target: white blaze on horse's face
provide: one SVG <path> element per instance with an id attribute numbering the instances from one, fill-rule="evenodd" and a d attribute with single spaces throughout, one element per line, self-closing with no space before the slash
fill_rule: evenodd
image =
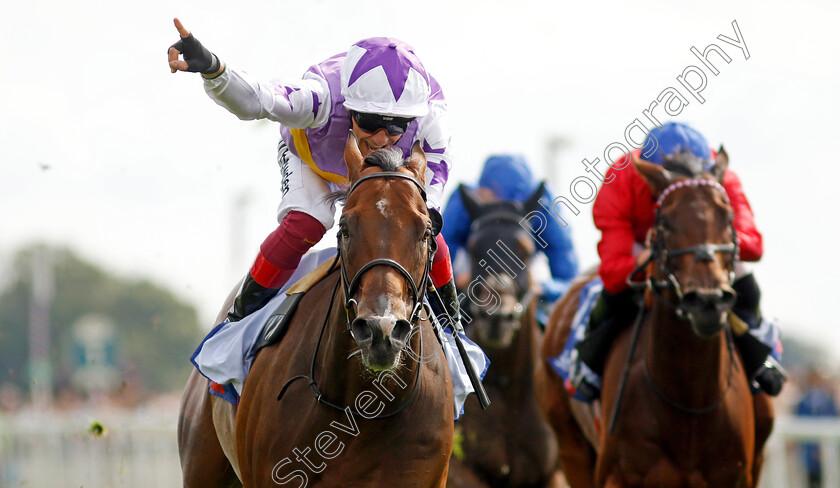
<path id="1" fill-rule="evenodd" d="M 368 263 L 382 260 L 387 261 L 368 268 L 359 277 L 351 293 L 355 304 L 355 316 L 351 321 L 351 333 L 361 352 L 360 357 L 364 366 L 372 372 L 398 368 L 404 359 L 403 351 L 413 335 L 410 321 L 415 305 L 414 289 L 422 285 L 423 273 L 428 255 L 428 231 L 430 223 L 425 203 L 415 184 L 406 180 L 386 176 L 367 180 L 346 204 L 342 220 L 347 229 L 343 242 L 342 257 L 351 276 Z"/>
<path id="2" fill-rule="evenodd" d="M 383 198 L 377 202 L 376 205 L 380 212 L 385 218 L 389 218 L 388 205 L 388 200 L 385 198 Z"/>

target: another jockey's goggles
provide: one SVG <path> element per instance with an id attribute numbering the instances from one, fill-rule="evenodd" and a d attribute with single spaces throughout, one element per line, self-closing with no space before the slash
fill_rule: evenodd
<path id="1" fill-rule="evenodd" d="M 409 125 L 415 118 L 406 118 L 370 113 L 366 113 L 351 111 L 351 116 L 361 130 L 370 133 L 374 133 L 381 129 L 385 129 L 390 136 L 403 135 Z"/>

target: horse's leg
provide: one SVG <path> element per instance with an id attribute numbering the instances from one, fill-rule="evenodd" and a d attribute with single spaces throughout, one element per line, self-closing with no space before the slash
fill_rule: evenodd
<path id="1" fill-rule="evenodd" d="M 753 402 L 755 418 L 755 452 L 753 468 L 753 486 L 757 488 L 764 458 L 763 450 L 766 442 L 771 434 L 775 418 L 774 407 L 771 398 L 763 392 L 753 396 Z"/>
<path id="2" fill-rule="evenodd" d="M 193 369 L 184 391 L 182 399 L 178 424 L 178 440 L 184 488 L 225 488 L 242 486 L 224 452 L 219 441 L 213 424 L 211 395 L 208 391 L 207 379 L 200 375 L 197 370 Z"/>
<path id="3" fill-rule="evenodd" d="M 536 373 L 540 401 L 546 418 L 553 428 L 557 436 L 559 452 L 559 459 L 563 474 L 571 488 L 594 488 L 594 474 L 596 462 L 596 454 L 594 449 L 590 444 L 573 416 L 569 399 L 565 392 L 562 379 L 549 370 L 544 360 L 539 362 Z"/>

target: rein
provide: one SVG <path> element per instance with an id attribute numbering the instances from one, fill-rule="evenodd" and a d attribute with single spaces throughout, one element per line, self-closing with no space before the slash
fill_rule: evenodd
<path id="1" fill-rule="evenodd" d="M 663 203 L 668 196 L 678 189 L 704 186 L 714 188 L 722 194 L 725 202 L 730 203 L 728 196 L 724 187 L 716 181 L 703 179 L 690 179 L 676 182 L 665 188 L 659 196 L 655 204 L 654 235 L 650 256 L 633 270 L 627 278 L 627 283 L 632 290 L 649 289 L 657 301 L 674 309 L 676 314 L 680 319 L 687 320 L 690 314 L 682 307 L 683 294 L 679 283 L 673 272 L 668 266 L 668 262 L 671 258 L 693 253 L 695 262 L 706 261 L 717 261 L 715 252 L 727 252 L 733 255 L 733 263 L 739 260 L 739 246 L 734 223 L 730 223 L 732 242 L 727 244 L 704 243 L 689 247 L 669 250 L 664 241 L 664 232 L 663 219 L 660 212 Z M 683 406 L 667 397 L 652 379 L 646 359 L 644 363 L 645 379 L 658 398 L 676 410 L 689 414 L 698 415 L 712 411 L 720 405 L 731 385 L 733 353 L 732 340 L 728 330 L 726 335 L 730 358 L 727 385 L 718 399 L 708 406 L 697 409 Z M 612 433 L 615 425 L 638 337 L 645 308 L 642 301 L 633 328 L 633 334 L 608 431 Z M 666 275 L 665 279 L 657 279 L 654 275 L 643 281 L 633 281 L 633 276 L 644 271 L 652 261 L 657 263 L 659 270 Z M 677 296 L 677 303 L 667 300 L 659 290 L 672 288 Z M 730 286 L 734 280 L 734 265 L 729 274 Z"/>
<path id="2" fill-rule="evenodd" d="M 415 304 L 409 322 L 414 326 L 419 321 L 434 252 L 433 246 L 429 246 L 423 275 L 419 288 L 410 273 L 400 263 L 388 258 L 377 258 L 367 263 L 358 270 L 352 280 L 348 281 L 344 260 L 340 259 L 342 235 L 340 231 L 338 237 L 339 243 L 336 255 L 330 267 L 331 272 L 338 261 L 341 275 L 330 296 L 335 297 L 340 283 L 342 287 L 345 311 L 347 316 L 347 330 L 351 331 L 350 309 L 356 302 L 351 297 L 363 273 L 376 266 L 384 265 L 393 267 L 405 277 L 411 288 Z M 326 399 L 315 381 L 315 369 L 318 352 L 335 302 L 332 298 L 323 322 L 311 363 L 309 375 L 299 375 L 289 379 L 284 385 L 277 397 L 277 401 L 281 400 L 292 383 L 299 379 L 307 379 L 318 403 L 340 411 L 348 411 L 355 416 L 360 416 L 370 420 L 388 418 L 397 415 L 413 403 L 417 396 L 421 379 L 422 364 L 418 363 L 414 380 L 414 386 L 408 399 L 394 411 L 388 414 L 371 417 L 363 415 L 349 406 L 343 407 Z M 363 176 L 352 185 L 347 193 L 348 197 L 362 181 L 382 177 L 394 177 L 406 179 L 414 183 L 420 191 L 425 202 L 426 196 L 425 190 L 421 182 L 414 177 L 402 173 L 386 171 Z M 423 335 L 420 331 L 419 357 L 423 358 Z M 410 339 L 408 345 L 411 354 Z"/>

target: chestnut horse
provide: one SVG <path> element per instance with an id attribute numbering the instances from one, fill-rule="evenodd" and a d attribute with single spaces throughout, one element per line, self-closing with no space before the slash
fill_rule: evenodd
<path id="1" fill-rule="evenodd" d="M 424 190 L 425 156 L 417 144 L 406 164 L 397 150 L 376 151 L 363 160 L 353 136 L 345 149 L 350 185 L 339 224 L 340 269 L 312 287 L 300 301 L 283 340 L 260 351 L 245 382 L 238 408 L 208 393 L 207 381 L 194 370 L 183 397 L 178 433 L 185 487 L 277 487 L 331 487 L 388 486 L 438 488 L 445 484 L 453 437 L 453 392 L 446 361 L 422 306 L 432 255 L 430 244 L 434 238 Z"/>
<path id="2" fill-rule="evenodd" d="M 491 362 L 483 382 L 493 402 L 485 411 L 461 417 L 457 425 L 463 455 L 451 458 L 448 488 L 464 488 L 478 486 L 509 487 L 537 487 L 560 486 L 555 474 L 557 463 L 556 439 L 550 427 L 541 415 L 534 392 L 533 375 L 538 360 L 542 333 L 535 315 L 536 303 L 528 267 L 536 249 L 531 236 L 521 224 L 545 191 L 541 185 L 523 204 L 506 201 L 492 201 L 481 203 L 465 188 L 461 190 L 462 201 L 472 221 L 467 246 L 471 262 L 472 281 L 465 291 L 468 296 L 464 311 L 467 334 L 485 351 Z M 467 399 L 468 406 L 477 399 Z M 463 475 L 466 469 L 472 476 Z"/>
<path id="3" fill-rule="evenodd" d="M 573 488 L 602 487 L 752 487 L 757 486 L 763 446 L 773 426 L 772 405 L 765 394 L 752 397 L 740 357 L 734 350 L 727 318 L 735 297 L 731 285 L 733 265 L 737 257 L 737 241 L 732 224 L 733 214 L 726 192 L 719 183 L 729 162 L 722 147 L 712 171 L 695 178 L 680 176 L 649 162 L 634 160 L 635 167 L 651 188 L 658 208 L 651 236 L 652 258 L 646 269 L 650 278 L 645 284 L 647 305 L 632 325 L 615 339 L 606 360 L 599 409 L 570 398 L 561 379 L 546 361 L 562 352 L 577 305 L 581 288 L 595 273 L 579 278 L 555 309 L 546 332 L 537 379 L 541 406 L 558 436 L 562 471 Z M 595 432 L 595 442 L 589 442 L 586 432 Z M 600 418 L 600 424 L 593 425 L 591 414 Z"/>

